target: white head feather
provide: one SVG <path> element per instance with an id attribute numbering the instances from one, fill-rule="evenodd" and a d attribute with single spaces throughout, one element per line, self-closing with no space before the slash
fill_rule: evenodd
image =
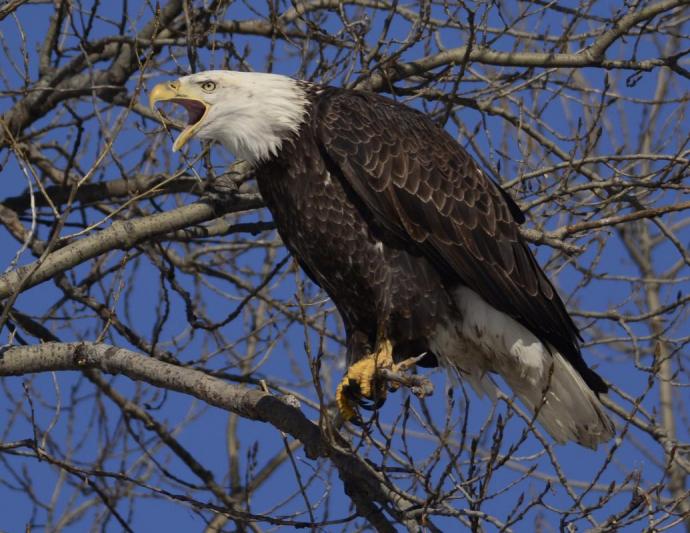
<path id="1" fill-rule="evenodd" d="M 304 88 L 292 78 L 274 74 L 212 70 L 181 77 L 177 85 L 180 98 L 193 98 L 203 101 L 208 109 L 194 129 L 194 134 L 200 138 L 216 140 L 221 143 L 238 158 L 254 163 L 259 162 L 277 154 L 286 138 L 297 132 L 306 115 L 308 103 Z"/>

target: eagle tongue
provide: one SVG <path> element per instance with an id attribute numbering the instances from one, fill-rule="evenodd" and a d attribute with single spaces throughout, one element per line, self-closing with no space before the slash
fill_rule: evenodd
<path id="1" fill-rule="evenodd" d="M 171 100 L 171 101 L 182 106 L 186 109 L 188 116 L 188 125 L 193 125 L 200 121 L 203 116 L 205 111 L 205 107 L 202 103 L 197 100 L 182 98 L 175 98 Z"/>

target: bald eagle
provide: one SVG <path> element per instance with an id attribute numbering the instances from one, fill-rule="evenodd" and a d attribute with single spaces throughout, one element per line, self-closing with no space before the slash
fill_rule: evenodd
<path id="1" fill-rule="evenodd" d="M 614 436 L 614 427 L 598 396 L 607 393 L 607 384 L 584 362 L 579 345 L 579 332 L 559 296 L 518 231 L 525 216 L 511 197 L 486 175 L 463 148 L 425 114 L 380 95 L 304 82 L 273 74 L 209 70 L 155 86 L 150 95 L 151 108 L 159 101 L 171 101 L 186 108 L 189 122 L 175 141 L 172 150 L 179 150 L 192 136 L 221 142 L 232 154 L 253 164 L 260 191 L 285 244 L 309 277 L 327 292 L 342 317 L 346 331 L 348 372 L 336 392 L 336 402 L 346 420 L 356 416 L 353 392 L 360 398 L 382 397 L 378 370 L 412 361 L 422 366 L 442 365 L 455 370 L 478 391 L 497 391 L 490 375 L 498 373 L 558 443 L 573 441 L 592 448 Z"/>

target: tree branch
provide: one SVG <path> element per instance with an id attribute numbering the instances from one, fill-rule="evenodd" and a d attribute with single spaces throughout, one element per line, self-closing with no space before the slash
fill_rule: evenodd
<path id="1" fill-rule="evenodd" d="M 325 438 L 319 426 L 307 418 L 298 407 L 266 392 L 228 383 L 198 370 L 179 366 L 106 344 L 92 343 L 59 343 L 51 342 L 38 345 L 7 348 L 0 358 L 0 376 L 20 376 L 26 374 L 53 371 L 72 371 L 97 370 L 114 375 L 124 375 L 131 379 L 192 396 L 208 404 L 228 411 L 248 419 L 267 423 L 301 441 L 309 459 L 328 458 L 336 466 L 348 493 L 356 492 L 362 499 L 357 507 L 366 513 L 363 518 L 372 519 L 377 531 L 395 531 L 379 511 L 371 507 L 371 501 L 376 502 L 400 520 L 404 520 L 405 509 L 411 507 L 411 502 L 405 502 L 398 492 L 391 492 L 378 472 L 351 451 L 345 440 L 336 435 L 337 443 Z"/>

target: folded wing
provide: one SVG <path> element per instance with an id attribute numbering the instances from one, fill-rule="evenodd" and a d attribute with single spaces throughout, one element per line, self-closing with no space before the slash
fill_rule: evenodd
<path id="1" fill-rule="evenodd" d="M 340 179 L 344 180 L 375 222 L 398 239 L 402 245 L 416 250 L 428 258 L 449 284 L 462 283 L 477 293 L 492 306 L 523 324 L 543 342 L 559 351 L 573 366 L 595 392 L 605 392 L 607 388 L 602 379 L 587 367 L 580 353 L 577 329 L 555 289 L 539 266 L 519 232 L 518 224 L 525 219 L 512 199 L 484 174 L 465 150 L 446 132 L 423 114 L 385 98 L 367 93 L 355 93 L 331 89 L 330 93 L 319 100 L 315 109 L 319 119 L 313 121 L 322 152 Z"/>

